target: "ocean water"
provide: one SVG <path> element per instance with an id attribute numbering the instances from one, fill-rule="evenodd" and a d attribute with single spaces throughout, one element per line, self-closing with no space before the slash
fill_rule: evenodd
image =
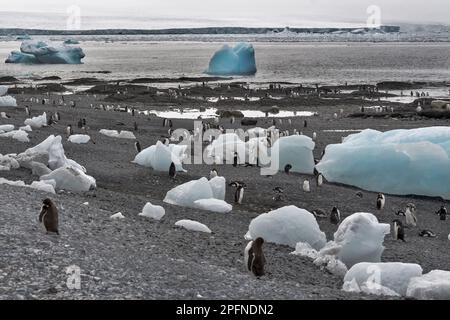
<path id="1" fill-rule="evenodd" d="M 312 84 L 374 83 L 382 81 L 450 81 L 450 43 L 302 43 L 254 42 L 258 72 L 254 77 L 235 77 L 235 79 L 258 83 L 278 81 Z M 203 76 L 210 58 L 224 43 L 218 42 L 167 41 L 82 41 L 80 45 L 86 54 L 83 65 L 32 65 L 0 64 L 0 76 L 9 75 L 21 78 L 57 75 L 64 79 L 71 79 L 83 77 L 94 77 L 112 79 L 129 79 L 143 77 L 162 77 Z M 20 47 L 20 41 L 2 41 L 0 45 L 0 59 L 6 59 L 9 52 Z M 99 71 L 111 71 L 111 74 L 95 74 Z"/>

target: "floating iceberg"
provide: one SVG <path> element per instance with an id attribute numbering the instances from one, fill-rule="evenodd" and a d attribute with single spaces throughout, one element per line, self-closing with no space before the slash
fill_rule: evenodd
<path id="1" fill-rule="evenodd" d="M 149 147 L 143 150 L 138 154 L 136 156 L 133 162 L 143 166 L 152 168 L 157 171 L 168 172 L 172 162 L 174 163 L 177 171 L 185 172 L 182 166 L 182 160 L 184 160 L 186 156 L 185 151 L 186 153 L 187 146 L 169 144 L 171 145 L 167 146 L 158 141 L 155 145 Z"/>
<path id="2" fill-rule="evenodd" d="M 416 129 L 387 131 L 383 133 L 378 131 L 368 129 L 356 134 L 351 135 L 345 138 L 343 143 L 330 145 L 326 147 L 325 155 L 316 167 L 328 181 L 352 185 L 366 190 L 401 195 L 421 195 L 434 197 L 439 196 L 450 200 L 450 169 L 450 127 L 428 127 Z"/>
<path id="3" fill-rule="evenodd" d="M 45 111 L 42 115 L 31 118 L 25 120 L 24 123 L 26 126 L 30 126 L 32 128 L 39 128 L 47 126 L 47 117 Z"/>
<path id="4" fill-rule="evenodd" d="M 139 216 L 142 216 L 151 218 L 157 220 L 161 220 L 162 218 L 165 214 L 165 210 L 162 206 L 154 205 L 152 205 L 149 201 L 144 207 L 141 213 L 139 213 Z"/>
<path id="5" fill-rule="evenodd" d="M 99 132 L 104 135 L 108 136 L 109 137 L 115 138 L 132 139 L 136 139 L 135 135 L 132 132 L 123 130 L 120 133 L 116 130 L 101 129 Z"/>
<path id="6" fill-rule="evenodd" d="M 295 247 L 298 242 L 307 242 L 313 249 L 320 250 L 326 243 L 326 236 L 320 229 L 318 224 L 313 214 L 303 209 L 292 205 L 283 207 L 268 213 L 264 213 L 253 219 L 250 224 L 246 239 L 255 239 L 261 237 L 268 242 Z"/>
<path id="7" fill-rule="evenodd" d="M 356 213 L 349 216 L 342 221 L 334 235 L 334 241 L 328 242 L 324 248 L 318 253 L 321 255 L 331 255 L 340 260 L 349 268 L 358 263 L 363 262 L 380 262 L 382 253 L 384 249 L 383 243 L 385 235 L 390 233 L 390 224 L 380 224 L 375 216 L 369 213 Z"/>
<path id="8" fill-rule="evenodd" d="M 211 233 L 211 230 L 205 225 L 196 221 L 185 219 L 184 220 L 180 220 L 175 223 L 176 226 L 184 228 L 188 230 L 198 232 Z"/>
<path id="9" fill-rule="evenodd" d="M 372 294 L 376 293 L 382 294 L 387 291 L 379 287 L 381 286 L 387 288 L 402 296 L 406 295 L 409 282 L 414 277 L 420 277 L 422 274 L 422 269 L 420 265 L 416 264 L 390 262 L 388 263 L 359 263 L 355 265 L 345 274 L 343 286 L 344 290 L 357 291 L 356 285 L 364 292 Z M 369 289 L 369 293 L 368 291 L 364 289 Z"/>
<path id="10" fill-rule="evenodd" d="M 74 134 L 76 135 L 71 135 L 68 139 L 69 142 L 76 144 L 85 144 L 89 142 L 90 140 L 90 136 L 86 135 L 78 134 Z"/>
<path id="11" fill-rule="evenodd" d="M 8 86 L 0 86 L 0 107 L 16 107 L 17 105 L 16 99 L 11 96 L 5 96 L 8 91 Z"/>
<path id="12" fill-rule="evenodd" d="M 293 136 L 281 137 L 275 142 L 271 150 L 271 158 L 273 162 L 275 158 L 278 154 L 279 170 L 284 170 L 284 167 L 289 163 L 292 167 L 290 171 L 307 174 L 313 174 L 315 162 L 314 161 L 313 152 L 315 145 L 311 138 L 303 135 L 291 135 Z"/>
<path id="13" fill-rule="evenodd" d="M 213 55 L 209 63 L 209 67 L 206 73 L 218 75 L 252 75 L 256 73 L 255 51 L 252 45 L 247 43 L 239 43 L 232 47 L 225 45 Z"/>
<path id="14" fill-rule="evenodd" d="M 419 277 L 412 278 L 410 282 L 407 291 L 406 295 L 417 299 L 428 300 L 450 300 L 450 271 L 434 270 Z"/>
<path id="15" fill-rule="evenodd" d="M 48 44 L 42 41 L 25 41 L 21 43 L 20 51 L 12 51 L 5 61 L 7 63 L 43 64 L 80 64 L 85 55 L 82 49 L 79 47 L 63 45 L 54 45 Z"/>

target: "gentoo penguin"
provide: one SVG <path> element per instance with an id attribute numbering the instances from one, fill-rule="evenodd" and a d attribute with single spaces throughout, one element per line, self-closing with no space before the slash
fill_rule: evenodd
<path id="1" fill-rule="evenodd" d="M 303 183 L 303 191 L 306 192 L 310 192 L 310 185 L 309 180 L 305 180 Z"/>
<path id="2" fill-rule="evenodd" d="M 73 136 L 73 130 L 71 125 L 67 125 L 69 126 L 66 128 L 66 133 L 69 138 L 72 134 Z"/>
<path id="3" fill-rule="evenodd" d="M 39 221 L 43 226 L 45 228 L 47 235 L 49 232 L 53 232 L 59 235 L 58 226 L 58 211 L 56 207 L 53 202 L 49 199 L 48 198 L 44 200 L 43 201 L 43 205 L 41 209 L 41 211 L 39 215 Z"/>
<path id="4" fill-rule="evenodd" d="M 333 116 L 334 119 L 337 119 L 338 117 L 337 113 L 334 113 Z"/>
<path id="5" fill-rule="evenodd" d="M 411 227 L 416 227 L 417 225 L 417 218 L 415 214 L 416 210 L 416 206 L 414 204 L 410 203 L 408 205 L 407 203 L 405 214 L 406 222 L 406 226 Z"/>
<path id="6" fill-rule="evenodd" d="M 308 124 L 307 120 L 304 120 L 304 121 L 303 125 L 304 123 L 304 128 L 307 128 Z"/>
<path id="7" fill-rule="evenodd" d="M 340 223 L 341 217 L 339 209 L 335 206 L 332 209 L 330 216 L 330 221 L 331 223 L 336 225 Z"/>
<path id="8" fill-rule="evenodd" d="M 216 169 L 214 167 L 210 172 L 209 176 L 210 178 L 211 179 L 212 179 L 218 176 L 218 173 Z"/>
<path id="9" fill-rule="evenodd" d="M 419 233 L 419 236 L 424 237 L 428 237 L 432 238 L 437 237 L 435 236 L 437 235 L 430 230 L 425 230 L 427 229 L 423 230 Z"/>
<path id="10" fill-rule="evenodd" d="M 234 153 L 233 162 L 233 166 L 236 167 L 237 167 L 238 163 L 238 153 L 236 152 Z"/>
<path id="11" fill-rule="evenodd" d="M 292 165 L 288 164 L 284 167 L 284 172 L 287 174 L 289 174 L 291 169 L 292 169 Z"/>
<path id="12" fill-rule="evenodd" d="M 237 182 L 238 181 L 234 181 L 229 184 L 229 185 L 236 188 L 234 199 L 235 203 L 242 204 L 243 197 L 244 193 L 244 188 L 247 186 L 243 183 Z"/>
<path id="13" fill-rule="evenodd" d="M 25 108 L 26 114 L 29 118 L 31 115 L 30 109 L 27 105 Z"/>
<path id="14" fill-rule="evenodd" d="M 135 148 L 137 153 L 140 153 L 142 149 L 141 150 L 141 146 L 138 140 L 137 142 L 136 140 L 135 144 Z"/>
<path id="15" fill-rule="evenodd" d="M 385 202 L 385 197 L 382 193 L 378 193 L 377 198 L 377 200 L 376 205 L 378 210 L 382 210 L 384 208 Z"/>
<path id="16" fill-rule="evenodd" d="M 326 219 L 328 217 L 327 213 L 320 209 L 316 209 L 312 211 L 313 215 L 318 219 Z"/>
<path id="17" fill-rule="evenodd" d="M 356 192 L 356 196 L 360 198 L 363 198 L 363 193 L 361 191 L 357 191 L 359 192 Z"/>
<path id="18" fill-rule="evenodd" d="M 394 239 L 397 240 L 401 240 L 405 242 L 404 235 L 405 237 L 405 234 L 402 222 L 400 220 L 396 219 L 394 220 L 393 221 L 393 231 Z"/>
<path id="19" fill-rule="evenodd" d="M 173 179 L 176 177 L 176 168 L 174 163 L 172 162 L 169 169 L 169 177 Z"/>
<path id="20" fill-rule="evenodd" d="M 249 272 L 253 273 L 256 277 L 260 277 L 265 274 L 264 267 L 266 262 L 264 254 L 262 248 L 264 242 L 263 238 L 259 237 L 253 241 L 249 242 L 246 247 L 244 253 L 244 259 L 246 267 Z"/>
<path id="21" fill-rule="evenodd" d="M 443 204 L 440 209 L 435 213 L 438 214 L 440 218 L 440 220 L 445 221 L 446 219 L 447 214 L 447 210 Z"/>
<path id="22" fill-rule="evenodd" d="M 59 112 L 55 112 L 54 117 L 56 121 L 60 121 L 60 116 Z"/>
<path id="23" fill-rule="evenodd" d="M 166 127 L 168 123 L 168 119 L 165 118 L 164 117 L 162 126 L 165 127 Z"/>
<path id="24" fill-rule="evenodd" d="M 138 131 L 138 126 L 136 121 L 134 121 L 134 131 Z"/>
<path id="25" fill-rule="evenodd" d="M 163 143 L 164 145 L 169 146 L 170 142 L 170 140 L 166 137 L 165 136 Z"/>
<path id="26" fill-rule="evenodd" d="M 323 183 L 323 175 L 320 173 L 319 172 L 316 176 L 316 184 L 319 188 Z"/>
<path id="27" fill-rule="evenodd" d="M 81 129 L 83 126 L 82 118 L 81 120 L 80 118 L 77 124 L 79 129 Z"/>
<path id="28" fill-rule="evenodd" d="M 314 141 L 316 141 L 317 137 L 317 133 L 315 132 L 313 132 L 312 139 Z"/>

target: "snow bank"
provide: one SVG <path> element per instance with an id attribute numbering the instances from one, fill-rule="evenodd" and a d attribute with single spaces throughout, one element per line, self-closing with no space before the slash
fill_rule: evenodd
<path id="1" fill-rule="evenodd" d="M 191 231 L 202 232 L 207 233 L 211 233 L 211 230 L 205 225 L 196 221 L 184 219 L 185 220 L 180 220 L 175 223 L 175 226 L 181 227 Z"/>
<path id="2" fill-rule="evenodd" d="M 319 250 L 326 244 L 326 235 L 321 231 L 313 214 L 303 209 L 300 209 L 295 206 L 286 206 L 279 209 L 262 214 L 252 220 L 249 226 L 249 230 L 246 239 L 255 239 L 261 236 L 265 241 L 295 247 L 298 242 L 306 242 L 314 249 Z"/>
<path id="3" fill-rule="evenodd" d="M 418 277 L 412 278 L 407 289 L 406 295 L 417 299 L 428 300 L 450 300 L 450 271 L 435 270 Z"/>
<path id="4" fill-rule="evenodd" d="M 76 192 L 83 192 L 91 190 L 96 188 L 96 182 L 94 178 L 90 176 L 85 174 L 83 171 L 73 167 L 61 167 L 57 169 L 46 175 L 41 176 L 39 180 L 55 180 L 57 190 L 66 190 Z"/>
<path id="5" fill-rule="evenodd" d="M 143 209 L 141 213 L 139 213 L 139 216 L 142 216 L 150 218 L 157 220 L 161 220 L 162 218 L 165 214 L 165 210 L 162 206 L 154 205 L 153 205 L 149 202 L 147 202 Z"/>
<path id="6" fill-rule="evenodd" d="M 104 135 L 114 138 L 131 139 L 136 139 L 135 135 L 132 132 L 123 130 L 120 133 L 116 130 L 101 129 L 99 132 Z"/>
<path id="7" fill-rule="evenodd" d="M 186 153 L 187 146 L 174 145 L 172 144 L 168 146 L 165 145 L 159 141 L 154 145 L 149 147 L 143 150 L 138 154 L 136 156 L 133 162 L 143 166 L 152 168 L 157 171 L 168 172 L 172 162 L 174 163 L 177 171 L 185 172 L 182 166 L 182 161 L 186 156 L 185 151 Z"/>
<path id="8" fill-rule="evenodd" d="M 4 63 L 15 63 L 38 64 L 80 64 L 85 55 L 80 47 L 48 44 L 42 41 L 25 41 L 21 43 L 20 51 L 12 51 Z"/>
<path id="9" fill-rule="evenodd" d="M 232 47 L 225 45 L 219 50 L 215 52 L 209 63 L 209 67 L 206 73 L 220 75 L 251 75 L 256 73 L 255 51 L 252 45 L 247 43 L 239 43 Z"/>
<path id="10" fill-rule="evenodd" d="M 26 126 L 30 126 L 32 128 L 39 128 L 47 126 L 47 117 L 45 111 L 42 115 L 34 117 L 30 119 L 26 119 L 24 122 L 24 123 Z"/>
<path id="11" fill-rule="evenodd" d="M 355 213 L 342 221 L 334 235 L 334 241 L 328 242 L 324 248 L 320 251 L 320 255 L 331 255 L 340 260 L 349 268 L 360 262 L 379 262 L 384 248 L 383 243 L 385 235 L 390 233 L 390 224 L 380 224 L 375 216 L 369 213 Z"/>
<path id="12" fill-rule="evenodd" d="M 328 181 L 352 185 L 366 190 L 401 195 L 415 194 L 434 197 L 439 196 L 450 200 L 450 170 L 450 127 L 428 127 L 424 128 L 405 130 L 395 130 L 383 132 L 368 129 L 357 134 L 353 134 L 345 138 L 341 144 L 328 145 L 321 161 L 316 167 Z"/>
<path id="13" fill-rule="evenodd" d="M 313 152 L 315 144 L 311 138 L 304 135 L 291 135 L 293 136 L 281 137 L 275 142 L 271 150 L 271 154 L 272 162 L 278 154 L 279 164 L 279 170 L 283 170 L 288 163 L 293 167 L 289 171 L 307 174 L 313 174 L 315 162 L 314 161 Z"/>
<path id="14" fill-rule="evenodd" d="M 215 212 L 220 213 L 227 213 L 231 211 L 232 211 L 232 205 L 229 204 L 223 200 L 221 200 L 212 198 L 210 199 L 204 199 L 196 200 L 193 205 L 197 208 L 202 210 Z"/>
<path id="15" fill-rule="evenodd" d="M 84 144 L 89 142 L 91 138 L 89 137 L 91 136 L 79 134 L 74 134 L 76 135 L 71 135 L 68 139 L 69 142 L 77 144 Z"/>
<path id="16" fill-rule="evenodd" d="M 415 264 L 392 262 L 386 263 L 365 263 L 367 262 L 355 264 L 347 273 L 344 278 L 343 290 L 357 292 L 357 285 L 360 289 L 360 291 L 372 294 L 384 295 L 386 291 L 384 288 L 391 290 L 398 295 L 405 296 L 407 292 L 408 285 L 412 277 L 418 277 L 422 275 L 422 269 L 420 265 Z"/>

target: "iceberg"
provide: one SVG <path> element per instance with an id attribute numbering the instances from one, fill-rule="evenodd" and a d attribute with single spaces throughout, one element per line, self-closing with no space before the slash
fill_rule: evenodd
<path id="1" fill-rule="evenodd" d="M 450 300 L 450 271 L 434 270 L 426 274 L 411 279 L 408 286 L 406 295 L 417 299 L 426 300 Z"/>
<path id="2" fill-rule="evenodd" d="M 185 172 L 182 166 L 182 161 L 187 155 L 185 154 L 187 147 L 186 145 L 176 145 L 170 144 L 168 147 L 159 141 L 155 144 L 143 150 L 138 154 L 136 156 L 133 162 L 145 167 L 150 167 L 157 171 L 168 172 L 172 162 L 174 163 L 177 171 Z"/>
<path id="3" fill-rule="evenodd" d="M 185 219 L 181 220 L 180 220 L 175 223 L 175 226 L 181 227 L 191 231 L 209 233 L 211 233 L 211 230 L 205 225 L 196 221 Z"/>
<path id="4" fill-rule="evenodd" d="M 14 125 L 10 125 L 8 124 L 6 125 L 0 125 L 0 133 L 4 133 L 9 132 L 14 130 L 15 126 Z"/>
<path id="5" fill-rule="evenodd" d="M 428 127 L 416 129 L 387 131 L 383 133 L 375 130 L 368 129 L 357 134 L 353 134 L 345 138 L 341 144 L 327 145 L 324 156 L 316 168 L 329 181 L 355 186 L 369 191 L 380 192 L 398 195 L 420 195 L 450 199 L 450 169 L 450 127 Z"/>
<path id="6" fill-rule="evenodd" d="M 16 107 L 17 105 L 16 99 L 11 96 L 5 96 L 8 91 L 8 86 L 0 86 L 0 107 Z"/>
<path id="7" fill-rule="evenodd" d="M 12 51 L 4 63 L 43 64 L 82 64 L 81 60 L 86 56 L 80 47 L 64 45 L 54 45 L 41 41 L 23 41 L 20 48 L 20 51 Z"/>
<path id="8" fill-rule="evenodd" d="M 24 187 L 49 193 L 55 194 L 55 190 L 53 185 L 54 181 L 35 181 L 30 184 L 32 185 L 26 185 L 24 181 L 13 181 L 5 179 L 0 177 L 0 185 L 4 184 L 13 186 Z"/>
<path id="9" fill-rule="evenodd" d="M 57 190 L 66 190 L 76 192 L 82 192 L 91 190 L 96 188 L 96 182 L 94 178 L 85 174 L 84 172 L 76 168 L 72 167 L 61 167 L 48 174 L 40 177 L 40 181 L 51 180 L 55 180 Z"/>
<path id="10" fill-rule="evenodd" d="M 114 138 L 131 139 L 136 139 L 135 135 L 132 132 L 123 130 L 120 133 L 116 130 L 101 129 L 99 132 L 104 135 Z"/>
<path id="11" fill-rule="evenodd" d="M 141 213 L 139 213 L 139 216 L 142 216 L 150 218 L 157 220 L 161 220 L 162 218 L 165 214 L 165 210 L 162 206 L 154 205 L 153 205 L 149 202 L 147 202 L 143 209 Z"/>
<path id="12" fill-rule="evenodd" d="M 47 126 L 47 117 L 45 111 L 42 115 L 31 118 L 26 119 L 24 122 L 25 126 L 29 126 L 32 128 L 39 128 Z"/>
<path id="13" fill-rule="evenodd" d="M 321 231 L 317 222 L 313 214 L 303 209 L 290 205 L 260 215 L 252 220 L 249 226 L 249 230 L 245 238 L 249 240 L 261 237 L 267 242 L 296 247 L 296 243 L 303 242 L 308 243 L 314 250 L 320 250 L 326 243 L 326 238 L 325 233 Z"/>
<path id="14" fill-rule="evenodd" d="M 68 141 L 75 144 L 85 144 L 89 142 L 90 140 L 90 136 L 86 135 L 78 134 L 73 135 L 69 136 Z"/>
<path id="15" fill-rule="evenodd" d="M 273 162 L 276 156 L 278 156 L 279 170 L 283 170 L 288 163 L 293 167 L 289 171 L 307 174 L 313 174 L 314 170 L 314 159 L 313 152 L 315 144 L 311 138 L 304 135 L 291 135 L 293 136 L 281 137 L 276 140 L 271 150 L 271 158 Z"/>
<path id="16" fill-rule="evenodd" d="M 9 138 L 11 138 L 17 140 L 21 142 L 29 142 L 28 134 L 26 131 L 18 130 L 14 130 L 2 134 L 0 130 L 0 137 Z"/>
<path id="17" fill-rule="evenodd" d="M 208 74 L 221 75 L 252 75 L 256 73 L 255 51 L 252 45 L 248 43 L 239 43 L 232 47 L 225 45 L 215 53 L 210 60 L 207 72 Z"/>
<path id="18" fill-rule="evenodd" d="M 385 235 L 390 233 L 390 224 L 381 224 L 372 213 L 353 213 L 343 220 L 334 234 L 334 241 L 328 242 L 324 248 L 318 253 L 321 255 L 331 255 L 340 260 L 349 268 L 358 263 L 363 262 L 380 262 L 382 253 L 385 250 L 383 244 Z"/>
<path id="19" fill-rule="evenodd" d="M 229 204 L 223 200 L 221 200 L 212 198 L 210 199 L 202 199 L 194 201 L 194 205 L 199 209 L 207 211 L 215 212 L 220 213 L 227 213 L 231 211 L 232 211 L 232 205 Z"/>
<path id="20" fill-rule="evenodd" d="M 218 136 L 211 144 L 206 147 L 206 152 L 207 156 L 215 160 L 216 163 L 225 163 L 232 164 L 236 152 L 238 156 L 238 164 L 245 164 L 247 146 L 245 142 L 235 133 L 226 133 Z"/>
<path id="21" fill-rule="evenodd" d="M 349 291 L 349 287 L 353 291 L 357 291 L 355 284 L 359 287 L 361 291 L 372 294 L 384 294 L 385 291 L 380 286 L 390 289 L 400 296 L 406 296 L 408 286 L 412 278 L 421 276 L 423 271 L 421 266 L 417 264 L 393 262 L 383 263 L 364 263 L 366 262 L 356 264 L 347 272 L 344 278 L 344 283 L 343 287 L 344 291 Z M 365 290 L 366 288 L 370 291 Z"/>

